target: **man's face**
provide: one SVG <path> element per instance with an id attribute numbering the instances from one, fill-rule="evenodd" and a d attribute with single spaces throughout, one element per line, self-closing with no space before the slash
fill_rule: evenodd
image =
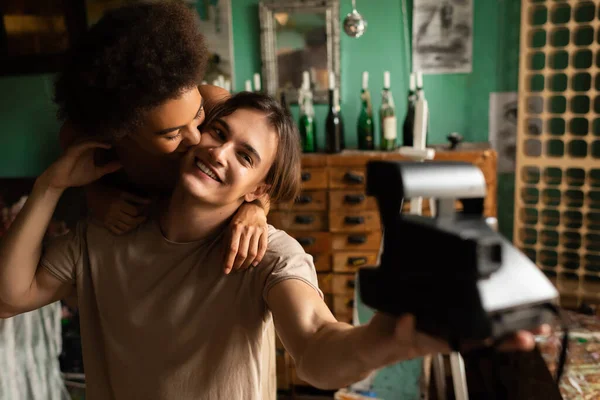
<path id="1" fill-rule="evenodd" d="M 149 154 L 164 154 L 183 155 L 189 148 L 198 144 L 200 140 L 200 132 L 198 127 L 204 120 L 204 101 L 198 89 L 194 87 L 175 99 L 170 100 L 152 109 L 148 112 L 140 128 L 128 137 Z"/>
<path id="2" fill-rule="evenodd" d="M 268 188 L 264 180 L 275 158 L 278 139 L 274 128 L 270 126 L 264 113 L 250 109 L 239 109 L 233 113 L 216 121 L 205 128 L 199 145 L 189 151 L 182 163 L 181 183 L 189 193 L 206 203 L 220 206 L 242 201 L 252 201 L 264 194 Z"/>

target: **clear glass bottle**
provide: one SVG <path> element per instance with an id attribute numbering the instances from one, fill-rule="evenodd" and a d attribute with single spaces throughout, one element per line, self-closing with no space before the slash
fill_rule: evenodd
<path id="1" fill-rule="evenodd" d="M 397 120 L 395 107 L 390 84 L 390 71 L 384 71 L 384 86 L 382 92 L 382 102 L 380 110 L 381 130 L 382 134 L 381 141 L 381 148 L 385 151 L 391 151 L 396 149 L 397 145 Z"/>

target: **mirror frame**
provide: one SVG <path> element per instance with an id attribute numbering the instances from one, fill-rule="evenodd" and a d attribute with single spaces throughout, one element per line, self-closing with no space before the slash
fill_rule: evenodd
<path id="1" fill-rule="evenodd" d="M 307 12 L 313 11 L 325 14 L 327 38 L 327 65 L 329 70 L 334 72 L 336 87 L 340 93 L 340 31 L 339 0 L 294 0 L 290 1 L 272 0 L 268 0 L 259 2 L 259 14 L 261 33 L 261 49 L 262 71 L 264 90 L 270 95 L 275 96 L 279 94 L 278 84 L 279 80 L 278 67 L 276 51 L 276 40 L 274 14 L 280 12 L 294 13 L 298 11 Z M 328 89 L 323 90 L 316 90 L 313 94 L 314 103 L 328 103 Z M 298 97 L 297 89 L 285 91 L 287 103 L 297 103 Z"/>

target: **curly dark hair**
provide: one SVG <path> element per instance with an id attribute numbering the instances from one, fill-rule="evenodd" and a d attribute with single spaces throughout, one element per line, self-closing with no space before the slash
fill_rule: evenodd
<path id="1" fill-rule="evenodd" d="M 66 59 L 64 67 L 56 78 L 54 100 L 58 107 L 58 118 L 74 124 L 82 134 L 112 138 L 121 138 L 140 125 L 146 111 L 180 95 L 201 82 L 207 64 L 208 54 L 203 37 L 199 31 L 195 12 L 179 2 L 160 2 L 149 4 L 137 4 L 116 9 L 108 12 L 89 30 L 72 49 Z"/>

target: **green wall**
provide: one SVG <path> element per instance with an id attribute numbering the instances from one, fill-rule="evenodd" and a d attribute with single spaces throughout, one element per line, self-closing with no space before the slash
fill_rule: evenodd
<path id="1" fill-rule="evenodd" d="M 424 84 L 431 111 L 430 132 L 430 144 L 443 143 L 448 133 L 460 132 L 467 141 L 487 141 L 489 93 L 495 91 L 513 91 L 517 90 L 520 5 L 519 0 L 474 1 L 474 14 L 473 72 L 469 74 L 433 75 L 424 77 Z M 359 39 L 353 39 L 342 34 L 341 45 L 342 94 L 341 98 L 342 112 L 346 126 L 346 141 L 349 147 L 356 146 L 355 122 L 358 114 L 361 75 L 364 70 L 370 71 L 370 84 L 376 109 L 380 103 L 379 94 L 385 69 L 391 71 L 393 91 L 401 119 L 406 105 L 407 77 L 403 35 L 401 0 L 385 0 L 369 1 L 359 0 L 357 6 L 369 23 L 367 33 Z M 57 133 L 59 128 L 52 103 L 52 77 L 48 75 L 0 78 L 0 177 L 35 176 L 58 155 Z M 258 12 L 258 0 L 232 0 L 236 88 L 241 89 L 254 72 L 260 72 L 260 46 Z M 512 212 L 514 177 L 509 174 L 500 176 L 499 194 L 500 226 L 505 234 L 512 236 Z M 327 107 L 319 104 L 316 108 L 317 118 L 322 127 Z M 342 0 L 340 13 L 342 17 L 352 10 L 350 0 Z M 318 139 L 318 146 L 324 147 L 322 129 Z M 409 15 L 413 3 L 408 0 Z M 297 106 L 292 110 L 297 117 Z"/>
<path id="2" fill-rule="evenodd" d="M 19 77 L 0 77 L 0 177 L 30 177 L 38 175 L 46 166 L 54 160 L 59 151 L 57 136 L 59 126 L 55 116 L 56 112 L 52 102 L 52 75 L 35 75 Z"/>
<path id="3" fill-rule="evenodd" d="M 518 73 L 520 10 L 520 0 L 476 0 L 474 4 L 474 33 L 472 74 L 424 75 L 424 86 L 431 113 L 429 143 L 434 144 L 446 142 L 446 136 L 452 132 L 460 132 L 468 142 L 488 141 L 489 92 L 517 91 Z M 346 128 L 346 142 L 348 146 L 356 146 L 355 122 L 358 115 L 362 71 L 370 72 L 370 85 L 376 110 L 380 104 L 379 92 L 383 82 L 383 70 L 391 71 L 392 88 L 400 118 L 404 117 L 408 79 L 407 65 L 404 55 L 403 24 L 401 0 L 384 0 L 370 1 L 358 0 L 356 6 L 369 23 L 366 34 L 362 38 L 354 39 L 341 34 L 341 106 Z M 251 79 L 253 73 L 261 71 L 258 13 L 258 0 L 233 0 L 233 22 L 236 89 L 243 89 L 245 79 Z M 501 174 L 499 178 L 499 223 L 501 231 L 512 238 L 512 215 L 514 184 L 514 174 Z M 326 105 L 316 105 L 316 117 L 321 127 L 317 143 L 322 149 L 324 145 L 323 125 L 327 109 Z M 351 1 L 341 0 L 340 16 L 344 17 L 351 9 Z M 412 1 L 408 0 L 408 10 L 411 15 Z M 298 115 L 297 107 L 292 107 L 293 114 Z"/>
<path id="4" fill-rule="evenodd" d="M 474 1 L 474 19 L 473 72 L 469 74 L 428 75 L 424 77 L 424 85 L 431 111 L 430 144 L 443 143 L 447 134 L 455 131 L 461 133 L 467 141 L 487 141 L 489 92 L 516 90 L 517 83 L 519 0 L 499 0 L 495 1 Z M 405 108 L 408 79 L 407 64 L 405 57 L 401 0 L 378 0 L 370 2 L 358 1 L 358 8 L 369 23 L 367 33 L 359 39 L 352 39 L 342 33 L 341 42 L 342 94 L 341 99 L 342 111 L 346 125 L 346 141 L 349 146 L 356 146 L 355 122 L 358 114 L 362 71 L 369 71 L 371 89 L 374 99 L 374 106 L 378 109 L 380 102 L 379 94 L 383 83 L 383 71 L 391 71 L 393 92 L 400 115 Z M 233 23 L 236 88 L 241 89 L 246 79 L 251 79 L 253 73 L 260 72 L 260 43 L 258 21 L 258 0 L 233 0 Z M 351 10 L 351 1 L 341 1 L 341 18 Z M 326 106 L 317 106 L 317 119 L 324 121 Z M 506 23 L 516 27 L 516 35 L 506 35 Z M 510 66 L 505 53 L 514 49 Z M 319 138 L 319 143 L 324 146 L 324 138 L 322 133 Z M 412 6 L 409 0 L 408 8 L 410 13 Z"/>

